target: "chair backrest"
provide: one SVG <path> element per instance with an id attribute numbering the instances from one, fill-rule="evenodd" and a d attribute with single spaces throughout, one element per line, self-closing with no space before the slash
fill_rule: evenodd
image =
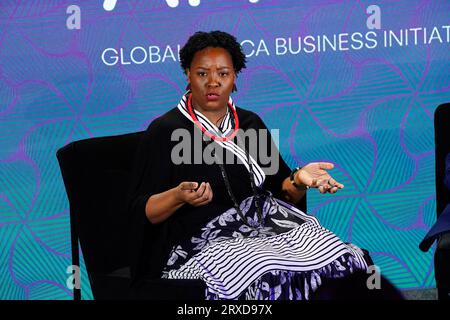
<path id="1" fill-rule="evenodd" d="M 450 133 L 450 103 L 448 103 L 439 105 L 435 111 L 434 117 L 435 139 L 435 153 L 436 193 L 437 216 L 438 214 L 438 217 L 448 203 L 450 203 L 450 191 L 444 186 L 445 168 L 445 160 L 447 155 L 450 151 L 450 139 L 447 137 Z"/>
<path id="2" fill-rule="evenodd" d="M 143 132 L 121 135 L 87 139 L 73 142 L 58 150 L 57 155 L 70 205 L 72 242 L 78 237 L 89 276 L 93 273 L 107 273 L 129 265 L 128 249 L 127 206 L 127 195 L 134 156 Z M 72 243 L 72 251 L 73 255 L 76 248 Z"/>

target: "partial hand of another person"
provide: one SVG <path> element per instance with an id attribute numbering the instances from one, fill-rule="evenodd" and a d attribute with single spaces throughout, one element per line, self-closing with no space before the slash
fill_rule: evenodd
<path id="1" fill-rule="evenodd" d="M 295 181 L 307 186 L 311 188 L 318 188 L 321 193 L 336 193 L 340 189 L 344 188 L 344 185 L 336 181 L 326 170 L 330 170 L 334 168 L 334 164 L 327 162 L 314 162 L 306 165 L 296 172 L 294 179 Z"/>
<path id="2" fill-rule="evenodd" d="M 187 203 L 191 205 L 196 207 L 204 205 L 212 201 L 213 195 L 212 188 L 208 182 L 202 182 L 199 187 L 197 182 L 181 182 L 176 189 L 177 189 L 177 198 L 182 202 Z"/>

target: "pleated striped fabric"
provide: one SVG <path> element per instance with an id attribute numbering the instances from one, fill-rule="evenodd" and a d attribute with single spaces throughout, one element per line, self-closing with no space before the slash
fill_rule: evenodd
<path id="1" fill-rule="evenodd" d="M 234 129 L 232 119 L 233 116 L 229 109 L 218 127 L 210 121 L 200 112 L 194 109 L 194 112 L 201 125 L 212 134 L 219 137 L 225 137 L 231 134 Z M 223 141 L 216 140 L 215 142 L 219 144 L 223 148 L 228 150 L 237 156 L 250 173 L 250 168 L 246 153 L 241 147 L 231 140 L 223 142 Z M 250 160 L 252 164 L 255 179 L 255 183 L 258 187 L 265 181 L 265 173 L 254 158 L 250 154 Z M 177 106 L 179 111 L 192 122 L 195 123 L 188 111 L 187 103 L 189 91 L 181 99 Z M 229 106 L 234 109 L 236 108 L 231 97 L 229 97 Z"/>
<path id="2" fill-rule="evenodd" d="M 281 270 L 298 273 L 319 270 L 333 263 L 344 269 L 337 261 L 344 255 L 351 255 L 354 259 L 353 269 L 366 269 L 367 265 L 362 252 L 358 247 L 344 243 L 334 234 L 321 226 L 317 219 L 280 200 L 268 196 L 265 201 L 264 210 L 265 225 L 261 226 L 256 223 L 254 229 L 244 225 L 233 208 L 213 220 L 203 229 L 201 236 L 192 238 L 192 243 L 199 244 L 204 239 L 205 243 L 202 249 L 192 256 L 184 255 L 188 260 L 178 268 L 166 272 L 164 277 L 174 279 L 202 279 L 207 284 L 207 296 L 213 296 L 219 299 L 235 299 L 253 283 L 267 273 Z M 241 210 L 251 218 L 254 214 L 251 198 L 242 201 Z M 170 258 L 179 258 L 175 249 Z M 228 230 L 237 230 L 227 237 Z M 184 252 L 182 247 L 178 246 L 178 252 Z"/>

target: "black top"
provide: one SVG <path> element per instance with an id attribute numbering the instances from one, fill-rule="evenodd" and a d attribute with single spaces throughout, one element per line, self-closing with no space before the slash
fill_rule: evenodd
<path id="1" fill-rule="evenodd" d="M 145 275 L 153 277 L 160 277 L 163 268 L 167 261 L 172 246 L 188 239 L 210 220 L 232 207 L 233 203 L 228 194 L 218 164 L 185 164 L 175 165 L 171 159 L 172 148 L 180 142 L 171 140 L 172 132 L 177 129 L 183 128 L 189 131 L 192 138 L 195 130 L 200 130 L 176 108 L 174 108 L 152 122 L 144 134 L 137 152 L 130 193 L 131 241 L 131 270 L 134 281 Z M 148 199 L 151 195 L 163 192 L 177 186 L 184 181 L 209 182 L 213 192 L 213 198 L 211 202 L 205 205 L 198 207 L 185 204 L 166 220 L 160 224 L 152 225 L 145 216 L 145 206 Z M 234 164 L 225 164 L 226 172 L 234 195 L 239 203 L 246 198 L 253 195 L 250 180 L 250 173 L 240 161 Z M 275 197 L 281 198 L 282 192 L 281 188 L 283 180 L 289 176 L 291 170 L 281 157 L 271 138 L 267 140 L 269 150 L 274 150 L 278 158 L 279 168 L 276 174 L 266 176 L 263 188 L 272 192 Z M 245 129 L 267 129 L 260 117 L 254 113 L 240 108 L 236 108 L 239 121 L 239 128 Z M 251 154 L 264 171 L 264 166 L 256 155 Z M 195 142 L 191 139 L 192 151 Z M 203 144 L 203 150 L 207 144 Z"/>

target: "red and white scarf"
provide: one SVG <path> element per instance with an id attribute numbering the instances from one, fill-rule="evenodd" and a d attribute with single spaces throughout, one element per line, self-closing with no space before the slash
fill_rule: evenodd
<path id="1" fill-rule="evenodd" d="M 213 140 L 221 146 L 221 147 L 230 151 L 240 159 L 250 173 L 250 167 L 245 150 L 243 149 L 231 139 L 228 138 L 233 136 L 235 130 L 232 119 L 235 115 L 237 118 L 236 108 L 230 96 L 229 98 L 227 112 L 225 116 L 218 127 L 210 121 L 200 111 L 193 109 L 192 110 L 198 121 L 197 125 L 188 108 L 188 99 L 190 92 L 183 95 L 177 107 L 182 114 L 196 125 L 196 129 L 209 132 L 208 136 L 219 137 Z M 249 158 L 252 165 L 256 185 L 259 186 L 265 181 L 265 174 L 255 159 L 249 154 Z M 203 130 L 198 126 L 198 123 L 203 127 Z"/>

